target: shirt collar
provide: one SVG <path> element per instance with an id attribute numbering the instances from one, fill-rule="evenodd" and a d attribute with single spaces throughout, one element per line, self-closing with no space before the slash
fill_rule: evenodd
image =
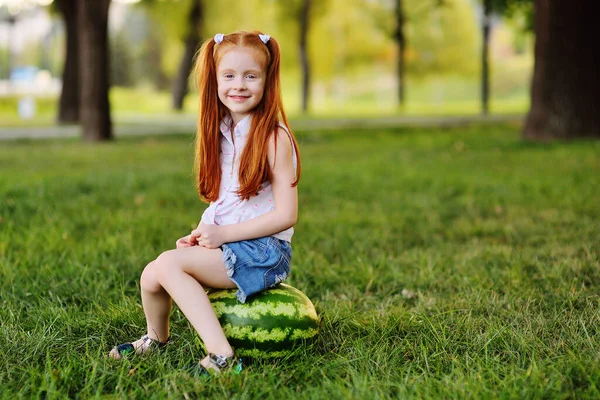
<path id="1" fill-rule="evenodd" d="M 235 137 L 246 136 L 249 132 L 251 124 L 252 119 L 252 115 L 250 114 L 241 120 L 240 120 L 234 129 L 234 133 Z M 228 115 L 224 117 L 220 125 L 220 130 L 222 134 L 226 137 L 231 137 L 231 132 L 230 128 L 233 122 L 232 117 Z"/>

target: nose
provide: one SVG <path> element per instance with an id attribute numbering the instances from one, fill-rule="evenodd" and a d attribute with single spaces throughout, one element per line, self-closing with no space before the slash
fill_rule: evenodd
<path id="1" fill-rule="evenodd" d="M 246 88 L 246 84 L 245 80 L 243 76 L 239 76 L 241 77 L 236 77 L 236 78 L 233 84 L 233 87 L 236 89 L 242 90 Z"/>

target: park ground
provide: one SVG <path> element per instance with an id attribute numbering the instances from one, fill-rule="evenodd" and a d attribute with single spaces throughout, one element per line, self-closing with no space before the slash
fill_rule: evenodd
<path id="1" fill-rule="evenodd" d="M 300 218 L 296 229 L 291 283 L 312 298 L 323 321 L 317 343 L 286 360 L 251 360 L 240 376 L 226 376 L 208 383 L 196 380 L 181 369 L 201 354 L 198 338 L 177 309 L 172 316 L 174 344 L 159 355 L 116 362 L 105 357 L 112 345 L 141 335 L 144 325 L 137 282 L 143 266 L 196 224 L 205 206 L 197 199 L 192 182 L 193 138 L 191 134 L 124 136 L 111 143 L 87 144 L 73 138 L 5 141 L 0 143 L 0 321 L 0 398 L 45 398 L 325 398 L 600 398 L 599 342 L 600 217 L 600 144 L 596 141 L 531 144 L 520 139 L 520 122 L 474 123 L 451 127 L 376 127 L 297 130 L 303 162 L 303 174 L 300 186 Z"/>

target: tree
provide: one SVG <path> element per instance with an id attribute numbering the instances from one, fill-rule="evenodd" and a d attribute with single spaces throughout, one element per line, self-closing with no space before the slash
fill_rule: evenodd
<path id="1" fill-rule="evenodd" d="M 600 80 L 599 76 L 600 64 L 596 49 L 598 33 L 597 16 L 592 10 L 594 0 L 584 0 L 575 4 L 563 1 L 535 0 L 534 5 L 535 57 L 534 72 L 531 90 L 531 107 L 527 116 L 523 134 L 524 138 L 533 140 L 566 139 L 585 137 L 600 138 L 600 119 L 599 106 Z"/>
<path id="2" fill-rule="evenodd" d="M 395 0 L 395 13 L 396 27 L 394 32 L 394 36 L 398 49 L 397 69 L 398 91 L 398 102 L 400 106 L 404 106 L 405 96 L 405 60 L 406 36 L 404 33 L 404 27 L 406 18 L 403 7 L 403 0 Z"/>
<path id="3" fill-rule="evenodd" d="M 110 0 L 78 0 L 77 11 L 77 24 L 79 35 L 79 53 L 80 59 L 79 68 L 80 96 L 80 113 L 83 138 L 89 141 L 96 141 L 109 140 L 113 138 L 108 95 L 109 85 L 108 40 L 108 15 Z"/>
<path id="4" fill-rule="evenodd" d="M 145 9 L 145 13 L 153 21 L 153 29 L 147 40 L 152 48 L 147 51 L 147 55 L 155 59 L 159 65 L 155 66 L 157 70 L 155 74 L 157 78 L 162 79 L 166 75 L 175 77 L 171 80 L 172 106 L 174 110 L 182 110 L 185 98 L 189 90 L 189 75 L 192 68 L 194 55 L 202 39 L 202 32 L 205 28 L 206 10 L 205 0 L 143 0 L 138 4 Z M 179 52 L 180 46 L 184 47 L 182 53 Z M 211 8 L 217 8 L 216 4 L 211 4 Z M 171 62 L 174 56 L 177 61 L 175 63 Z"/>
<path id="5" fill-rule="evenodd" d="M 55 4 L 65 23 L 66 39 L 66 51 L 62 77 L 62 88 L 59 103 L 59 109 L 57 119 L 59 123 L 78 123 L 80 118 L 79 97 L 79 64 L 77 14 L 78 0 L 57 0 Z"/>
<path id="6" fill-rule="evenodd" d="M 285 22 L 290 21 L 294 28 L 297 28 L 297 35 L 298 55 L 300 63 L 301 75 L 302 96 L 301 103 L 302 112 L 306 113 L 309 109 L 311 80 L 311 61 L 309 47 L 309 37 L 314 15 L 324 12 L 328 2 L 323 0 L 314 3 L 310 0 L 278 0 L 277 5 L 279 12 L 279 20 Z M 278 39 L 281 45 L 283 37 Z"/>
<path id="7" fill-rule="evenodd" d="M 133 87 L 137 81 L 133 71 L 133 66 L 136 55 L 132 45 L 126 34 L 125 30 L 122 29 L 110 36 L 109 59 L 110 64 L 109 73 L 110 81 L 112 86 Z"/>
<path id="8" fill-rule="evenodd" d="M 84 139 L 90 141 L 110 140 L 113 136 L 108 96 L 109 84 L 108 41 L 108 11 L 111 0 L 56 0 L 56 6 L 65 21 L 67 42 L 63 75 L 63 85 L 60 97 L 58 118 L 58 122 L 69 123 L 80 122 Z"/>
<path id="9" fill-rule="evenodd" d="M 407 96 L 407 80 L 417 79 L 432 75 L 470 75 L 475 72 L 476 64 L 474 57 L 476 49 L 475 15 L 473 9 L 467 1 L 457 0 L 363 0 L 364 5 L 374 21 L 374 27 L 390 39 L 395 48 L 394 59 L 389 65 L 394 64 L 397 84 L 397 99 L 400 106 L 405 103 Z M 371 33 L 372 45 L 379 42 Z"/>
<path id="10" fill-rule="evenodd" d="M 299 39 L 299 49 L 302 72 L 302 109 L 303 113 L 307 113 L 310 93 L 310 64 L 307 47 L 307 39 L 309 28 L 311 4 L 311 0 L 303 0 L 299 13 L 300 38 Z"/>
<path id="11" fill-rule="evenodd" d="M 489 87 L 489 43 L 491 26 L 492 6 L 492 0 L 483 0 L 482 32 L 482 41 L 481 64 L 481 112 L 483 115 L 487 115 L 489 111 L 489 96 L 490 92 Z"/>
<path id="12" fill-rule="evenodd" d="M 530 4 L 530 0 L 481 0 L 482 6 L 482 38 L 481 61 L 481 113 L 486 116 L 489 112 L 490 86 L 490 73 L 489 50 L 489 46 L 492 28 L 492 19 L 493 15 L 501 15 L 507 17 L 511 17 L 517 14 L 523 14 L 528 15 L 531 11 Z"/>
<path id="13" fill-rule="evenodd" d="M 172 95 L 173 99 L 173 108 L 177 110 L 182 110 L 184 99 L 188 91 L 188 79 L 192 66 L 195 53 L 201 39 L 200 32 L 204 14 L 204 7 L 203 0 L 194 0 L 187 21 L 187 33 L 184 39 L 184 53 L 181 60 L 177 75 L 173 83 Z"/>

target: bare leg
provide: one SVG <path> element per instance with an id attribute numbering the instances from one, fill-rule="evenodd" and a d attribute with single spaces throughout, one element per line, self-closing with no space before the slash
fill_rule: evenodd
<path id="1" fill-rule="evenodd" d="M 147 265 L 141 275 L 140 281 L 142 302 L 147 324 L 147 336 L 151 339 L 161 342 L 165 342 L 169 337 L 169 317 L 172 306 L 172 301 L 170 296 L 162 287 L 157 279 L 155 261 Z M 148 343 L 142 338 L 130 343 L 134 346 L 135 353 L 143 353 L 148 350 Z M 109 354 L 111 358 L 120 359 L 121 355 L 117 349 L 113 348 Z"/>
<path id="2" fill-rule="evenodd" d="M 209 352 L 229 357 L 234 353 L 225 336 L 203 286 L 214 288 L 234 288 L 235 284 L 228 277 L 220 249 L 209 249 L 197 246 L 163 252 L 153 264 L 152 268 L 156 275 L 158 283 L 173 299 L 200 336 Z M 160 323 L 166 308 L 162 307 L 161 314 L 152 311 L 152 318 L 159 322 L 155 326 L 148 322 L 148 328 L 157 329 L 158 334 L 165 333 Z"/>
<path id="3" fill-rule="evenodd" d="M 147 325 L 147 335 L 152 339 L 161 342 L 165 342 L 169 337 L 169 317 L 172 306 L 172 300 L 170 296 L 158 282 L 155 270 L 155 262 L 153 261 L 145 268 L 141 276 L 140 282 L 141 286 L 141 297 Z"/>
<path id="4" fill-rule="evenodd" d="M 147 334 L 149 338 L 163 342 L 169 337 L 169 317 L 173 299 L 200 336 L 209 352 L 229 357 L 234 353 L 225 336 L 203 286 L 214 288 L 232 288 L 236 287 L 227 274 L 220 249 L 209 249 L 197 246 L 163 252 L 155 261 L 148 264 L 141 275 L 141 283 L 142 301 L 147 323 Z M 131 343 L 138 353 L 144 353 L 146 344 L 140 339 Z M 119 353 L 114 348 L 110 355 L 115 359 L 121 358 Z M 207 359 L 203 359 L 202 364 L 208 367 Z"/>

